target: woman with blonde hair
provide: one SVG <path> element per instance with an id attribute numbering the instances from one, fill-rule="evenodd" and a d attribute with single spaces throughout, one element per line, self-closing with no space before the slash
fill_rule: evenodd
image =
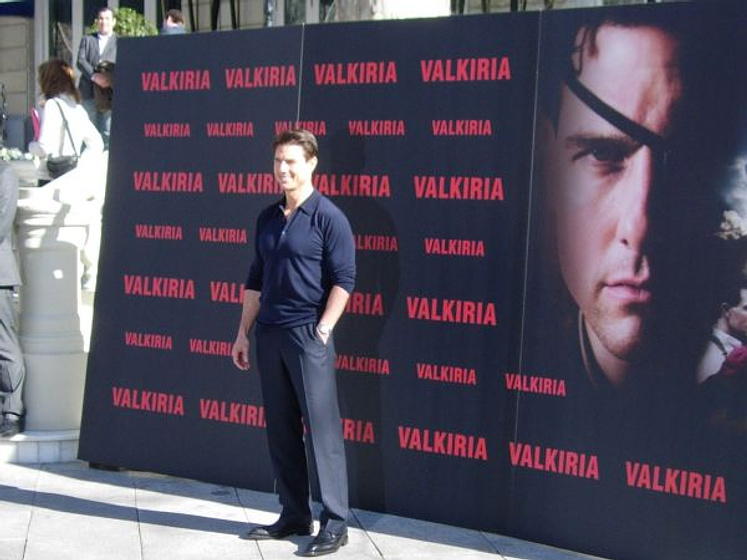
<path id="1" fill-rule="evenodd" d="M 103 151 L 103 141 L 100 134 L 91 122 L 84 108 L 80 103 L 80 94 L 75 85 L 73 68 L 61 59 L 51 59 L 40 65 L 38 72 L 39 83 L 43 97 L 43 112 L 41 116 L 41 126 L 38 140 L 29 144 L 29 151 L 38 157 L 57 156 L 80 156 L 85 152 L 99 153 Z"/>

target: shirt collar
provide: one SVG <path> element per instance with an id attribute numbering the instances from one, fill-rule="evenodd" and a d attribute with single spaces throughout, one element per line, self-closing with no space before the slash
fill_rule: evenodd
<path id="1" fill-rule="evenodd" d="M 720 340 L 724 345 L 728 351 L 738 348 L 742 346 L 742 342 L 735 337 L 717 328 L 713 328 L 712 335 Z"/>
<path id="2" fill-rule="evenodd" d="M 314 188 L 311 195 L 296 209 L 310 215 L 318 208 L 319 203 L 321 196 L 319 192 Z M 278 202 L 277 206 L 280 211 L 282 211 L 284 207 L 285 198 L 283 196 Z"/>

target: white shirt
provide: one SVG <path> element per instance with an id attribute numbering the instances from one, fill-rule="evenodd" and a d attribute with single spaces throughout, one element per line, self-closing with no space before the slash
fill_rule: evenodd
<path id="1" fill-rule="evenodd" d="M 75 152 L 68 136 L 60 110 L 61 108 L 67 120 L 79 157 L 82 153 L 84 144 L 86 148 L 85 154 L 102 152 L 104 148 L 101 135 L 91 122 L 84 108 L 68 95 L 61 95 L 45 102 L 44 109 L 40 111 L 41 127 L 38 141 L 29 143 L 29 152 L 38 157 L 45 157 L 49 155 L 74 155 Z"/>
<path id="2" fill-rule="evenodd" d="M 727 355 L 733 350 L 742 346 L 741 341 L 717 328 L 713 328 L 711 337 L 698 367 L 697 378 L 698 383 L 702 383 L 709 377 L 717 373 L 720 369 Z"/>
<path id="3" fill-rule="evenodd" d="M 107 43 L 112 35 L 111 34 L 105 36 L 99 33 L 98 36 L 98 40 L 99 56 L 102 56 Z"/>

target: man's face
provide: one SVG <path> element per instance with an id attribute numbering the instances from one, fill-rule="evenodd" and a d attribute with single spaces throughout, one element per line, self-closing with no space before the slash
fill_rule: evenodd
<path id="1" fill-rule="evenodd" d="M 548 176 L 557 213 L 557 240 L 562 274 L 590 329 L 589 334 L 595 353 L 605 352 L 618 360 L 632 361 L 645 350 L 652 307 L 662 286 L 657 284 L 657 263 L 651 259 L 652 193 L 659 187 L 655 179 L 656 155 L 650 147 L 622 132 L 583 103 L 563 84 L 561 94 L 557 131 L 550 142 Z M 677 61 L 677 43 L 673 37 L 653 27 L 627 27 L 604 25 L 598 31 L 596 39 L 597 50 L 592 56 L 587 47 L 573 65 L 583 68 L 577 79 L 606 104 L 655 134 L 666 137 L 674 124 L 674 111 L 681 96 L 681 84 Z"/>
<path id="2" fill-rule="evenodd" d="M 102 10 L 98 15 L 97 20 L 99 33 L 103 35 L 107 35 L 111 34 L 115 25 L 116 21 L 114 17 L 112 12 L 108 10 Z"/>
<path id="3" fill-rule="evenodd" d="M 736 306 L 728 308 L 725 313 L 726 320 L 729 330 L 729 334 L 738 338 L 741 340 L 747 340 L 747 289 L 740 289 L 740 302 Z"/>
<path id="4" fill-rule="evenodd" d="M 305 156 L 305 152 L 301 146 L 293 144 L 283 144 L 276 147 L 274 158 L 274 175 L 283 192 L 288 193 L 298 191 L 303 188 L 311 185 L 312 175 L 317 163 L 317 158 L 313 157 L 307 160 Z"/>

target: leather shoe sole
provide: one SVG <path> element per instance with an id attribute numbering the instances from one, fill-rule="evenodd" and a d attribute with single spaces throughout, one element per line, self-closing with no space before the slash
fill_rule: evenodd
<path id="1" fill-rule="evenodd" d="M 259 526 L 251 529 L 241 536 L 242 539 L 249 540 L 276 540 L 285 538 L 292 535 L 307 536 L 312 533 L 312 527 L 309 525 L 292 525 L 278 526 L 271 525 L 269 526 Z"/>
<path id="2" fill-rule="evenodd" d="M 300 555 L 307 557 L 315 557 L 333 553 L 338 551 L 340 548 L 348 543 L 348 534 L 346 532 L 340 535 L 334 535 L 330 533 L 320 533 L 308 546 Z"/>

